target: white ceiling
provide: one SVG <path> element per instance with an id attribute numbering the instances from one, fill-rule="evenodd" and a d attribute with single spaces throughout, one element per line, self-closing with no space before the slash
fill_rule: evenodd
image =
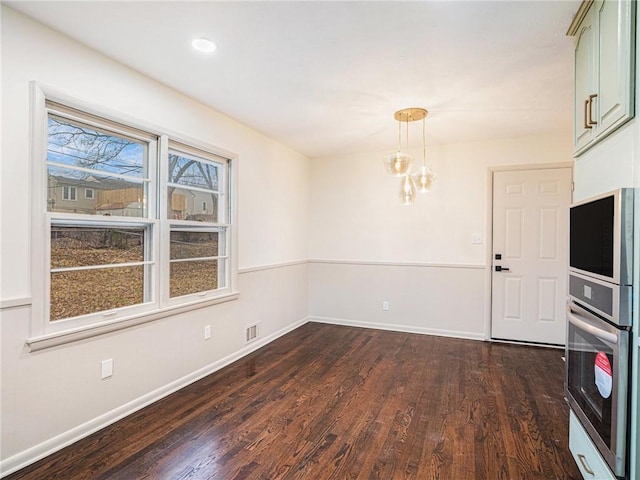
<path id="1" fill-rule="evenodd" d="M 151 77 L 158 80 L 311 157 L 359 151 L 395 150 L 397 138 L 396 110 L 412 106 L 427 108 L 427 144 L 516 137 L 559 129 L 570 132 L 572 117 L 572 39 L 564 35 L 580 1 L 391 1 L 209 2 L 161 1 L 152 2 L 76 1 L 7 2 L 10 6 Z M 220 48 L 214 55 L 199 54 L 190 48 L 191 39 L 201 36 L 210 37 Z"/>

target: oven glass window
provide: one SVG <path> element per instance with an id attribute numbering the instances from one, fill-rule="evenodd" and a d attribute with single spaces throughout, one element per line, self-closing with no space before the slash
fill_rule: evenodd
<path id="1" fill-rule="evenodd" d="M 612 408 L 614 401 L 616 383 L 614 369 L 614 352 L 612 348 L 593 335 L 578 328 L 570 322 L 569 327 L 568 372 L 567 385 L 571 394 L 607 446 L 611 449 L 612 424 L 614 412 Z"/>

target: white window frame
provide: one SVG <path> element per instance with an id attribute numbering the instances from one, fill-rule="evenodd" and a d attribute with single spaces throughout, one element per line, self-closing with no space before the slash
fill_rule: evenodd
<path id="1" fill-rule="evenodd" d="M 95 198 L 95 190 L 92 188 L 85 188 L 84 191 L 84 197 L 85 199 L 94 200 Z M 89 193 L 87 192 L 91 192 L 90 196 L 86 195 Z"/>
<path id="2" fill-rule="evenodd" d="M 187 311 L 236 299 L 240 296 L 237 288 L 236 187 L 236 170 L 237 155 L 155 125 L 70 96 L 36 82 L 31 82 L 32 118 L 32 233 L 31 277 L 33 305 L 30 337 L 26 340 L 31 352 L 91 337 Z M 92 116 L 99 118 L 102 126 L 112 131 L 130 136 L 138 130 L 142 139 L 157 138 L 155 146 L 150 144 L 148 175 L 156 185 L 147 189 L 148 215 L 144 217 L 113 217 L 73 213 L 47 212 L 47 127 L 48 111 L 47 102 L 53 102 L 71 110 L 82 112 L 78 120 L 84 123 Z M 147 302 L 139 304 L 67 319 L 49 321 L 50 255 L 50 230 L 52 223 L 59 225 L 130 226 L 146 229 L 146 239 L 144 263 L 148 280 Z M 226 241 L 228 252 L 225 287 L 205 292 L 200 292 L 170 299 L 168 295 L 169 275 L 169 232 L 173 224 L 166 216 L 168 155 L 169 142 L 180 146 L 210 157 L 224 160 L 226 166 L 224 179 L 227 195 L 224 207 L 225 223 L 220 225 L 227 229 Z M 203 226 L 201 222 L 180 221 L 178 225 L 195 228 Z"/>

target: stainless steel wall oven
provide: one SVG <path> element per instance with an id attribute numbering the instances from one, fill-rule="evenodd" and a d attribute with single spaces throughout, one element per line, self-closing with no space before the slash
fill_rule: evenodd
<path id="1" fill-rule="evenodd" d="M 567 310 L 568 330 L 566 353 L 567 370 L 566 383 L 566 395 L 570 406 L 591 438 L 594 444 L 615 475 L 624 479 L 627 468 L 627 444 L 629 415 L 628 408 L 629 382 L 629 332 L 599 318 L 591 312 L 575 304 L 570 304 Z"/>
<path id="2" fill-rule="evenodd" d="M 617 477 L 626 478 L 628 471 L 629 397 L 632 314 L 633 203 L 634 189 L 620 189 L 572 206 L 570 212 L 570 244 L 569 297 L 567 312 L 566 373 L 565 391 L 569 405 L 605 461 Z"/>

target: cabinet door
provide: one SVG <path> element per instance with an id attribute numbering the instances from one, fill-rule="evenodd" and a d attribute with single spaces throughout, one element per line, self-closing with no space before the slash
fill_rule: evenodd
<path id="1" fill-rule="evenodd" d="M 599 79 L 598 83 L 599 91 L 593 106 L 597 120 L 596 137 L 602 137 L 633 116 L 634 112 L 633 99 L 633 90 L 634 80 L 633 63 L 634 42 L 632 37 L 635 2 L 624 0 L 598 0 L 594 4 L 598 27 L 598 50 L 597 55 L 599 59 L 598 74 Z"/>
<path id="2" fill-rule="evenodd" d="M 569 447 L 573 457 L 584 479 L 601 480 L 616 480 L 616 478 L 594 445 L 573 411 L 570 410 L 569 439 Z"/>
<path id="3" fill-rule="evenodd" d="M 595 130 L 592 125 L 587 125 L 589 104 L 589 96 L 597 92 L 596 77 L 596 28 L 592 8 L 584 19 L 576 35 L 574 47 L 575 88 L 574 93 L 574 147 L 577 151 L 588 145 L 595 137 Z"/>

